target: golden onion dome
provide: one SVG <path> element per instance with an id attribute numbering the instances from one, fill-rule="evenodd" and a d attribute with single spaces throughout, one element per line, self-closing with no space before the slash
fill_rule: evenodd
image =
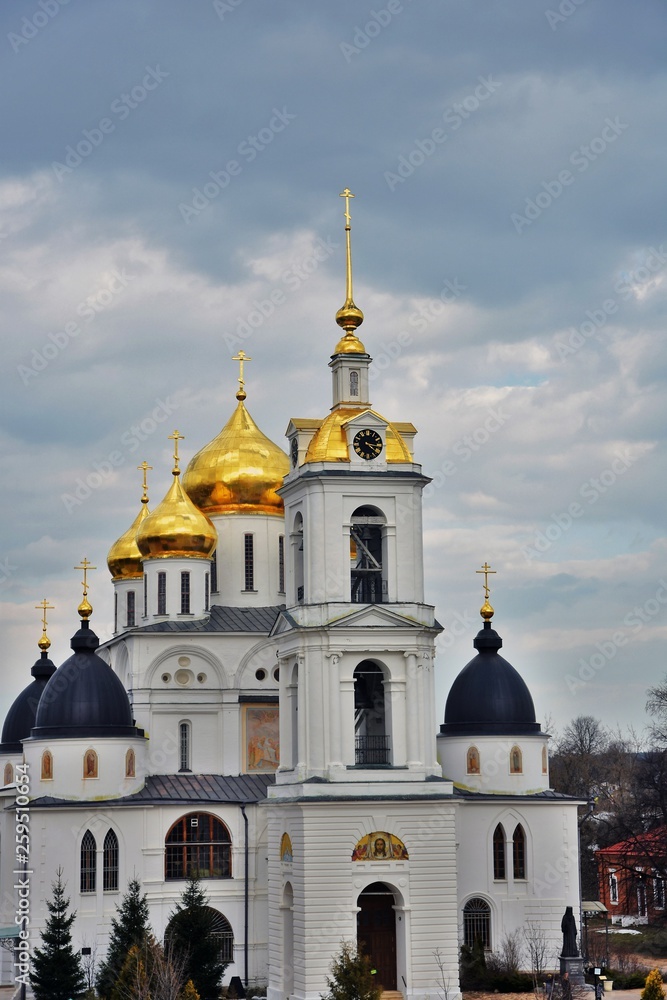
<path id="1" fill-rule="evenodd" d="M 332 411 L 324 420 L 310 442 L 304 462 L 348 462 L 350 458 L 344 425 L 352 418 L 361 414 L 375 412 L 364 408 L 340 408 Z M 411 463 L 413 459 L 409 449 L 398 430 L 392 423 L 388 423 L 386 431 L 386 462 L 391 463 Z"/>
<path id="2" fill-rule="evenodd" d="M 137 534 L 137 544 L 143 558 L 191 558 L 210 559 L 217 544 L 217 532 L 210 519 L 194 505 L 181 485 L 178 450 L 178 442 L 183 437 L 175 430 L 170 437 L 174 442 L 174 467 L 172 471 L 174 478 L 171 486 L 163 500 L 153 512 L 143 519 Z"/>
<path id="3" fill-rule="evenodd" d="M 136 541 L 138 530 L 144 520 L 150 513 L 146 504 L 142 504 L 142 508 L 126 532 L 117 539 L 110 549 L 107 558 L 107 563 L 113 581 L 141 578 L 143 573 L 142 564 L 142 556 Z"/>
<path id="4" fill-rule="evenodd" d="M 283 501 L 277 492 L 289 470 L 289 459 L 282 450 L 260 431 L 244 405 L 245 393 L 242 388 L 237 394 L 238 404 L 230 419 L 217 436 L 192 458 L 184 475 L 183 487 L 194 504 L 208 515 L 242 513 L 283 516 Z"/>

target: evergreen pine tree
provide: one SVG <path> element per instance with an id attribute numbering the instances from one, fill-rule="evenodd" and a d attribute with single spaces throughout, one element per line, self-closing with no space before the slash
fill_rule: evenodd
<path id="1" fill-rule="evenodd" d="M 109 1000 L 113 987 L 120 974 L 131 948 L 135 945 L 141 948 L 151 932 L 148 921 L 149 915 L 148 903 L 139 881 L 135 876 L 128 884 L 127 890 L 120 904 L 116 908 L 117 916 L 112 919 L 110 938 L 106 959 L 102 964 L 97 979 L 97 989 L 100 995 Z"/>
<path id="2" fill-rule="evenodd" d="M 199 995 L 192 981 L 193 980 L 188 980 L 180 996 L 179 1000 L 200 1000 Z"/>
<path id="3" fill-rule="evenodd" d="M 183 974 L 185 981 L 191 980 L 201 1000 L 215 1000 L 219 996 L 221 979 L 226 966 L 219 958 L 219 943 L 214 935 L 215 911 L 208 906 L 208 899 L 197 876 L 192 875 L 189 879 L 180 901 L 171 917 L 167 933 L 167 947 L 178 961 L 183 963 Z"/>
<path id="4" fill-rule="evenodd" d="M 151 995 L 149 977 L 141 947 L 134 944 L 130 946 L 119 974 L 113 986 L 111 996 L 116 1000 L 150 1000 Z"/>
<path id="5" fill-rule="evenodd" d="M 656 968 L 651 971 L 647 977 L 644 988 L 641 993 L 641 1000 L 665 1000 L 665 991 L 662 977 L 660 971 Z"/>
<path id="6" fill-rule="evenodd" d="M 31 986 L 36 1000 L 75 1000 L 84 993 L 86 985 L 79 955 L 73 951 L 71 937 L 71 928 L 76 916 L 76 912 L 68 913 L 70 899 L 65 896 L 65 887 L 62 881 L 62 870 L 58 868 L 56 881 L 52 883 L 53 894 L 51 899 L 47 900 L 48 914 L 45 927 L 41 934 L 42 948 L 35 947 L 32 961 Z"/>
<path id="7" fill-rule="evenodd" d="M 382 991 L 376 975 L 373 970 L 370 958 L 349 942 L 343 942 L 340 953 L 334 960 L 331 967 L 332 976 L 327 978 L 328 993 L 324 994 L 323 1000 L 379 1000 Z"/>

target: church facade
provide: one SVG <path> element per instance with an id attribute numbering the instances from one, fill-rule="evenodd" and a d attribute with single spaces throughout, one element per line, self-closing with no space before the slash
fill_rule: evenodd
<path id="1" fill-rule="evenodd" d="M 194 456 L 181 476 L 178 432 L 174 432 L 173 482 L 162 502 L 149 512 L 146 478 L 138 517 L 108 553 L 115 603 L 115 635 L 101 646 L 94 633 L 84 560 L 84 594 L 71 657 L 56 669 L 49 658 L 46 619 L 32 681 L 16 700 L 5 720 L 0 747 L 3 804 L 0 861 L 3 934 L 10 940 L 23 927 L 18 878 L 30 882 L 29 945 L 38 944 L 54 877 L 60 869 L 76 913 L 75 945 L 103 957 L 112 917 L 130 878 L 140 878 L 156 935 L 162 939 L 188 874 L 198 872 L 208 895 L 227 974 L 268 989 L 269 998 L 318 998 L 342 941 L 358 942 L 371 955 L 382 987 L 413 998 L 458 993 L 459 948 L 480 939 L 487 949 L 498 948 L 504 936 L 526 928 L 543 935 L 552 965 L 561 949 L 560 921 L 565 905 L 579 906 L 577 802 L 549 790 L 548 746 L 525 683 L 501 654 L 487 589 L 474 657 L 462 671 L 447 663 L 454 679 L 438 735 L 433 728 L 435 641 L 441 629 L 424 593 L 421 492 L 429 480 L 413 457 L 414 426 L 388 420 L 373 408 L 369 395 L 370 356 L 357 333 L 364 316 L 352 300 L 349 209 L 346 213 L 347 294 L 335 318 L 342 331 L 331 358 L 332 406 L 322 419 L 291 417 L 287 454 L 261 432 L 247 410 L 242 351 L 236 408 L 220 433 Z M 29 852 L 14 851 L 18 807 L 29 812 Z M 16 951 L 0 951 L 1 984 L 12 984 L 16 975 Z"/>

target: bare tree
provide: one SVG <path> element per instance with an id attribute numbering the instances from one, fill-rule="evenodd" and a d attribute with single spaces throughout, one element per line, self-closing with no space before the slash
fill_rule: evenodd
<path id="1" fill-rule="evenodd" d="M 94 938 L 91 944 L 85 936 L 82 941 L 81 960 L 81 965 L 85 978 L 87 991 L 94 991 L 97 974 L 97 942 Z"/>
<path id="2" fill-rule="evenodd" d="M 534 991 L 537 993 L 538 987 L 546 972 L 549 955 L 549 945 L 543 928 L 540 924 L 529 922 L 523 927 L 523 939 L 528 955 Z"/>
<path id="3" fill-rule="evenodd" d="M 437 989 L 440 1000 L 449 1000 L 451 988 L 451 981 L 450 976 L 445 966 L 445 961 L 440 949 L 438 948 L 433 953 L 434 958 L 439 971 L 437 982 Z"/>

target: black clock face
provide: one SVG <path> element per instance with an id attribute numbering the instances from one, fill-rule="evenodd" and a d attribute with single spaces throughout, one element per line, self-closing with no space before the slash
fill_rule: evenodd
<path id="1" fill-rule="evenodd" d="M 355 436 L 353 440 L 353 446 L 357 455 L 366 460 L 370 460 L 376 458 L 381 454 L 383 446 L 382 438 L 374 429 L 361 429 Z"/>
<path id="2" fill-rule="evenodd" d="M 298 446 L 298 441 L 296 437 L 293 437 L 291 444 L 291 456 L 292 466 L 295 467 L 297 466 L 299 449 Z"/>

